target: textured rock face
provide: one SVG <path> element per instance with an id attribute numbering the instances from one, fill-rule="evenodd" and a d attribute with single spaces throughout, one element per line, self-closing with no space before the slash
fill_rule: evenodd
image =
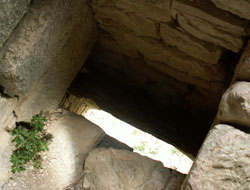
<path id="1" fill-rule="evenodd" d="M 192 57 L 194 57 L 206 63 L 212 64 L 216 64 L 218 61 L 221 55 L 221 49 L 217 47 L 211 43 L 208 43 L 202 40 L 200 40 L 189 34 L 183 29 L 179 26 L 177 25 L 173 22 L 174 23 L 167 24 L 161 23 L 160 26 L 160 34 L 162 38 L 166 43 L 178 48 L 181 51 Z"/>
<path id="2" fill-rule="evenodd" d="M 217 119 L 221 122 L 227 122 L 239 124 L 245 126 L 250 127 L 250 123 L 249 119 L 250 115 L 250 83 L 241 81 L 242 82 L 237 82 L 230 87 L 224 94 L 220 103 L 219 110 L 217 115 Z"/>
<path id="3" fill-rule="evenodd" d="M 6 94 L 13 95 L 20 95 L 19 102 L 16 111 L 19 121 L 27 121 L 35 114 L 39 113 L 41 110 L 45 111 L 56 108 L 61 100 L 66 90 L 80 69 L 91 50 L 97 36 L 97 28 L 91 12 L 85 1 L 73 1 L 65 0 L 61 1 L 57 0 L 49 1 L 35 0 L 32 5 L 25 18 L 21 21 L 13 34 L 0 52 L 0 83 L 4 88 Z"/>
<path id="4" fill-rule="evenodd" d="M 93 37 L 88 33 L 83 31 L 90 31 L 91 26 L 85 24 L 85 20 L 89 24 L 91 24 L 91 17 L 87 11 L 88 8 L 85 1 L 53 0 L 54 1 L 46 0 L 35 0 L 25 18 L 20 23 L 16 29 L 15 33 L 11 37 L 5 45 L 0 55 L 0 84 L 4 87 L 7 94 L 14 95 L 26 95 L 30 90 L 40 79 L 44 74 L 54 63 L 57 55 L 61 57 L 62 50 L 64 46 L 69 46 L 69 39 L 76 34 L 75 38 L 79 38 L 78 44 L 74 44 L 76 49 L 80 52 L 78 45 L 82 47 L 86 45 L 85 51 L 89 51 L 90 47 L 83 43 L 83 38 L 90 40 Z M 78 33 L 76 27 L 81 30 L 81 34 Z M 85 26 L 85 30 L 81 28 L 81 26 Z M 84 55 L 82 55 L 82 59 L 84 60 Z M 76 52 L 71 52 L 72 54 Z"/>
<path id="5" fill-rule="evenodd" d="M 124 68 L 124 62 L 134 68 L 138 65 L 149 70 L 157 71 L 171 78 L 182 82 L 192 89 L 186 93 L 184 98 L 186 102 L 181 104 L 187 107 L 198 109 L 202 112 L 207 112 L 209 106 L 216 108 L 219 100 L 225 87 L 229 84 L 231 73 L 230 68 L 234 66 L 238 60 L 233 59 L 242 48 L 245 42 L 244 38 L 248 36 L 249 32 L 247 27 L 248 21 L 219 8 L 214 5 L 211 1 L 201 0 L 188 1 L 182 0 L 176 0 L 170 1 L 166 0 L 148 1 L 142 0 L 138 1 L 108 0 L 95 0 L 90 3 L 100 28 L 104 31 L 94 49 L 93 56 L 100 62 L 117 69 L 118 67 L 125 72 L 135 75 L 134 70 L 128 67 Z M 177 93 L 179 97 L 183 94 L 183 88 Z M 139 72 L 139 67 L 137 75 L 146 75 L 143 71 Z M 201 108 L 201 104 L 206 106 Z M 172 91 L 168 90 L 171 95 Z"/>
<path id="6" fill-rule="evenodd" d="M 250 169 L 249 165 L 250 159 L 249 154 L 250 150 L 249 145 L 250 139 L 250 135 L 245 133 L 230 126 L 226 125 L 217 125 L 209 134 L 205 141 L 195 162 L 183 186 L 182 185 L 182 190 L 216 190 L 220 189 L 233 190 L 244 190 L 250 188 Z"/>
<path id="7" fill-rule="evenodd" d="M 0 97 L 0 116 L 1 114 L 0 121 L 0 131 L 7 127 L 10 127 L 7 125 L 9 125 L 13 115 L 13 111 L 15 110 L 17 102 L 17 99 L 15 98 L 8 98 Z"/>
<path id="8" fill-rule="evenodd" d="M 235 72 L 234 78 L 238 80 L 240 80 L 249 81 L 250 79 L 250 41 L 249 41 L 247 46 L 242 55 L 238 65 L 237 66 Z"/>
<path id="9" fill-rule="evenodd" d="M 0 49 L 1 49 L 3 45 L 10 36 L 17 25 L 23 17 L 29 8 L 30 0 L 18 0 L 20 1 L 12 0 L 0 0 L 0 45 Z"/>
<path id="10" fill-rule="evenodd" d="M 16 119 L 13 114 L 17 101 L 16 98 L 8 99 L 1 97 L 0 98 L 0 189 L 2 185 L 11 175 L 10 170 L 10 163 L 9 161 L 12 150 L 11 143 L 11 135 L 7 132 L 6 128 L 10 128 L 13 127 L 14 123 L 15 123 Z"/>
<path id="11" fill-rule="evenodd" d="M 50 181 L 45 188 L 44 184 L 38 184 L 42 186 L 40 187 L 35 185 L 32 187 L 39 189 L 62 189 L 69 185 L 73 184 L 81 178 L 83 169 L 84 161 L 89 151 L 90 151 L 103 139 L 105 134 L 102 129 L 92 123 L 81 116 L 80 116 L 67 112 L 62 114 L 57 122 L 52 123 L 52 125 L 48 130 L 53 136 L 53 140 L 50 146 L 50 150 L 47 155 L 50 159 L 49 171 L 49 175 L 47 175 L 43 182 Z"/>
<path id="12" fill-rule="evenodd" d="M 241 37 L 248 34 L 245 30 L 244 21 L 239 19 L 236 17 L 216 8 L 210 1 L 202 0 L 187 1 L 183 0 L 174 0 L 172 5 L 173 9 L 172 14 L 178 21 L 181 27 L 186 31 L 198 38 L 215 44 L 226 48 L 231 50 L 235 52 L 239 51 L 243 44 Z"/>
<path id="13" fill-rule="evenodd" d="M 90 152 L 85 162 L 84 173 L 83 187 L 90 190 L 136 190 L 175 190 L 179 189 L 184 178 L 184 175 L 177 172 L 163 167 L 161 163 L 139 155 L 139 154 L 124 150 L 106 149 L 96 149 Z"/>
<path id="14" fill-rule="evenodd" d="M 243 18 L 248 19 L 250 20 L 250 11 L 249 13 L 250 5 L 250 1 L 248 0 L 236 0 L 238 1 L 230 0 L 211 0 L 216 6 L 220 8 L 228 11 L 234 14 L 238 15 Z"/>
<path id="15" fill-rule="evenodd" d="M 79 23 L 76 24 L 74 29 L 70 32 L 69 37 L 65 43 L 61 48 L 57 54 L 51 61 L 51 65 L 47 71 L 29 93 L 27 96 L 20 99 L 20 104 L 16 111 L 17 114 L 21 120 L 27 120 L 33 115 L 40 112 L 40 110 L 47 110 L 52 109 L 58 106 L 66 91 L 72 81 L 84 63 L 85 60 L 89 54 L 96 39 L 97 29 L 91 13 L 89 9 L 86 4 L 81 7 L 81 15 Z"/>

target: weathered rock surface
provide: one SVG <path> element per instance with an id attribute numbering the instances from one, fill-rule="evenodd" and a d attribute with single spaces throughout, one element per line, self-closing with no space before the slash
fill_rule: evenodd
<path id="1" fill-rule="evenodd" d="M 83 117 L 69 112 L 64 111 L 61 113 L 56 113 L 49 119 L 48 132 L 52 134 L 53 138 L 48 151 L 41 156 L 43 160 L 42 165 L 43 168 L 39 170 L 28 168 L 28 170 L 23 173 L 13 175 L 14 180 L 10 179 L 3 187 L 3 190 L 17 190 L 21 189 L 38 190 L 61 190 L 75 183 L 82 178 L 84 161 L 87 155 L 103 138 L 105 134 L 100 128 Z"/>
<path id="2" fill-rule="evenodd" d="M 236 68 L 234 78 L 238 80 L 249 81 L 250 81 L 250 41 L 249 41 L 247 46 L 243 53 L 239 62 Z"/>
<path id="3" fill-rule="evenodd" d="M 210 1 L 202 0 L 187 1 L 183 0 L 174 0 L 172 6 L 172 10 L 171 12 L 174 18 L 176 18 L 183 29 L 199 39 L 211 42 L 236 52 L 240 50 L 243 44 L 243 41 L 241 37 L 247 35 L 248 32 L 245 31 L 245 25 L 244 21 L 239 19 L 233 15 L 230 14 L 217 8 Z"/>
<path id="4" fill-rule="evenodd" d="M 146 157 L 140 156 L 139 154 L 124 150 L 108 149 L 96 149 L 90 152 L 85 162 L 84 173 L 83 188 L 91 190 L 163 190 L 161 189 L 170 190 L 175 190 L 179 189 L 184 178 L 184 175 L 172 170 L 163 167 L 162 163 L 152 160 Z"/>
<path id="5" fill-rule="evenodd" d="M 218 61 L 221 55 L 221 48 L 215 46 L 214 44 L 203 41 L 198 39 L 186 32 L 179 26 L 174 23 L 166 24 L 161 22 L 160 27 L 160 33 L 161 37 L 166 43 L 178 48 L 181 51 L 192 57 L 194 57 L 200 59 L 200 60 L 210 64 L 216 64 Z"/>
<path id="6" fill-rule="evenodd" d="M 11 144 L 11 136 L 8 131 L 7 133 L 7 128 L 12 128 L 15 123 L 16 119 L 14 116 L 13 111 L 15 108 L 17 102 L 16 98 L 7 99 L 2 97 L 0 97 L 0 190 L 2 185 L 11 175 L 10 168 L 10 161 L 9 161 L 12 149 Z"/>
<path id="7" fill-rule="evenodd" d="M 87 5 L 82 3 L 82 1 L 77 1 L 78 5 L 74 2 L 74 6 L 78 6 L 74 14 L 77 14 L 77 19 L 73 21 L 74 28 L 67 32 L 67 39 L 57 41 L 61 47 L 53 47 L 57 50 L 55 51 L 48 48 L 43 49 L 43 53 L 49 54 L 46 58 L 39 56 L 35 58 L 41 61 L 38 68 L 33 63 L 34 60 L 30 62 L 25 57 L 25 64 L 20 66 L 23 70 L 26 64 L 31 64 L 29 68 L 27 68 L 35 71 L 30 71 L 29 76 L 23 75 L 27 80 L 18 81 L 18 86 L 20 83 L 20 88 L 24 88 L 22 84 L 23 82 L 27 83 L 29 89 L 32 84 L 35 84 L 26 96 L 21 96 L 19 100 L 19 104 L 16 110 L 15 109 L 19 121 L 28 121 L 33 115 L 38 113 L 41 111 L 45 111 L 56 108 L 60 102 L 70 84 L 80 69 L 91 50 L 96 38 L 97 33 L 97 29 L 90 10 Z M 33 83 L 37 76 L 33 76 L 38 72 L 41 77 L 37 83 Z M 46 66 L 43 62 L 46 62 L 49 66 L 44 74 L 42 73 Z M 25 73 L 18 72 L 17 75 L 21 75 Z M 33 51 L 30 55 L 36 57 L 35 56 Z M 67 1 L 68 2 L 64 5 L 73 4 Z M 52 38 L 48 43 L 53 43 Z M 41 37 L 39 33 L 37 33 L 37 37 Z M 38 42 L 35 46 L 37 45 L 41 47 Z M 50 55 L 51 51 L 54 55 Z M 66 12 L 67 7 L 64 8 Z M 43 8 L 46 9 L 47 5 Z M 27 81 L 33 81 L 30 83 Z M 55 33 L 50 34 L 54 35 Z M 40 67 L 44 68 L 39 69 Z"/>
<path id="8" fill-rule="evenodd" d="M 7 126 L 10 124 L 11 120 L 13 117 L 13 111 L 15 110 L 17 102 L 17 99 L 15 98 L 8 98 L 0 97 L 0 117 L 1 115 L 0 120 L 0 131 L 7 127 L 11 127 L 12 126 Z"/>
<path id="9" fill-rule="evenodd" d="M 228 122 L 238 124 L 245 126 L 250 127 L 250 123 L 249 119 L 250 115 L 250 83 L 248 82 L 240 81 L 242 82 L 237 82 L 231 86 L 229 88 L 223 95 L 219 106 L 219 110 L 217 115 L 217 119 L 221 122 Z"/>
<path id="10" fill-rule="evenodd" d="M 222 189 L 229 190 L 245 190 L 250 188 L 250 165 L 249 167 L 250 158 L 249 154 L 250 152 L 250 148 L 249 144 L 250 140 L 250 135 L 227 125 L 217 125 L 209 134 L 206 139 L 191 170 L 182 187 L 182 190 L 218 190 Z"/>
<path id="11" fill-rule="evenodd" d="M 87 10 L 89 9 L 85 1 L 55 0 L 35 0 L 32 4 L 30 10 L 26 16 L 18 26 L 15 32 L 8 41 L 0 54 L 0 83 L 5 88 L 5 92 L 10 95 L 26 95 L 44 75 L 44 73 L 54 65 L 56 65 L 55 61 L 58 57 L 62 57 L 66 47 L 73 50 L 67 54 L 73 55 L 83 51 L 89 52 L 92 46 L 86 42 L 93 41 L 93 22 L 91 14 Z M 68 44 L 73 37 L 74 35 L 74 46 L 68 47 L 73 44 Z M 83 62 L 86 55 L 82 55 Z M 81 46 L 84 50 L 80 50 Z M 66 60 L 64 64 L 66 66 Z"/>
<path id="12" fill-rule="evenodd" d="M 28 10 L 30 3 L 31 0 L 17 0 L 19 1 L 13 0 L 0 0 L 0 50 L 1 50 L 3 45 L 13 32 L 16 27 Z"/>
<path id="13" fill-rule="evenodd" d="M 170 15 L 170 0 L 160 0 L 152 1 L 142 0 L 134 1 L 128 0 L 130 1 L 118 0 L 103 0 L 105 1 L 99 0 L 95 0 L 91 2 L 91 4 L 94 10 L 97 10 L 106 14 L 109 14 L 105 11 L 105 9 L 109 11 L 114 9 L 114 8 L 119 10 L 122 12 L 129 12 L 134 15 L 141 15 L 147 19 L 155 21 L 160 21 L 167 22 L 171 20 Z"/>
<path id="14" fill-rule="evenodd" d="M 93 56 L 98 57 L 103 57 L 101 62 L 116 69 L 120 66 L 123 71 L 128 73 L 133 71 L 127 71 L 122 63 L 124 58 L 133 68 L 140 64 L 140 68 L 147 68 L 151 70 L 157 71 L 173 79 L 180 81 L 188 86 L 193 86 L 196 91 L 207 91 L 209 95 L 209 100 L 213 97 L 217 97 L 212 106 L 216 104 L 229 80 L 231 73 L 229 65 L 235 65 L 234 59 L 231 59 L 235 54 L 228 50 L 237 52 L 241 49 L 244 41 L 242 38 L 249 34 L 245 30 L 246 24 L 244 20 L 230 13 L 216 7 L 212 2 L 203 0 L 188 1 L 180 0 L 168 1 L 160 0 L 154 1 L 154 4 L 150 1 L 141 0 L 136 2 L 131 0 L 126 1 L 120 0 L 93 0 L 91 4 L 96 19 L 103 32 L 93 52 Z M 195 92 L 187 95 L 189 100 L 194 100 L 199 94 Z M 145 75 L 144 71 L 138 69 L 138 73 L 132 75 Z M 108 53 L 112 53 L 112 60 L 109 59 Z M 179 95 L 183 93 L 183 91 L 179 91 Z M 104 55 L 98 53 L 105 52 Z M 170 95 L 173 90 L 169 90 Z M 192 96 L 194 93 L 196 97 Z"/>
<path id="15" fill-rule="evenodd" d="M 198 60 L 183 53 L 177 49 L 162 43 L 155 39 L 142 37 L 136 35 L 130 32 L 123 33 L 123 32 L 114 28 L 108 27 L 104 28 L 109 31 L 115 38 L 119 46 L 127 47 L 129 43 L 129 51 L 127 55 L 131 56 L 130 51 L 139 52 L 143 55 L 145 59 L 163 64 L 167 68 L 169 67 L 176 70 L 180 72 L 184 72 L 188 76 L 196 77 L 198 79 L 212 82 L 213 81 L 222 81 L 225 76 L 225 72 L 220 65 L 208 65 L 203 62 Z M 160 68 L 159 70 L 161 71 L 164 69 Z M 195 82 L 196 80 L 191 81 Z M 124 53 L 126 54 L 126 50 Z M 172 76 L 175 77 L 175 75 Z"/>
<path id="16" fill-rule="evenodd" d="M 250 11 L 249 13 L 250 7 L 250 1 L 248 0 L 236 0 L 238 1 L 232 0 L 211 0 L 217 7 L 228 11 L 241 17 L 246 19 L 250 20 Z"/>

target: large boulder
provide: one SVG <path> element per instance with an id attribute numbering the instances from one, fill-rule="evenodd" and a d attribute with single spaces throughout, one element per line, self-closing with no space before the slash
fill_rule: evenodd
<path id="1" fill-rule="evenodd" d="M 97 28 L 91 11 L 85 1 L 55 0 L 51 1 L 35 0 L 32 5 L 31 10 L 18 27 L 18 31 L 7 44 L 0 55 L 0 82 L 6 92 L 11 95 L 16 94 L 23 94 L 19 96 L 19 103 L 15 111 L 19 121 L 29 121 L 33 115 L 37 114 L 41 111 L 47 111 L 57 107 L 64 95 L 66 91 L 84 63 L 90 52 L 97 36 Z"/>
<path id="2" fill-rule="evenodd" d="M 221 189 L 228 190 L 243 190 L 250 189 L 250 135 L 239 130 L 231 126 L 225 125 L 217 125 L 210 132 L 207 137 L 203 144 L 195 162 L 191 170 L 182 187 L 182 190 L 217 190 Z"/>
<path id="3" fill-rule="evenodd" d="M 131 152 L 126 150 L 122 150 L 99 148 L 101 149 L 96 149 L 90 152 L 85 162 L 84 173 L 85 173 L 83 181 L 83 188 L 91 190 L 164 190 L 175 190 L 180 189 L 180 187 L 184 178 L 184 175 L 172 170 L 163 167 L 162 163 L 150 159 L 142 156 L 136 153 Z"/>
<path id="4" fill-rule="evenodd" d="M 97 145 L 104 137 L 105 133 L 100 128 L 83 117 L 66 111 L 55 113 L 49 119 L 47 127 L 48 132 L 52 134 L 53 138 L 48 151 L 42 155 L 43 162 L 42 163 L 42 169 L 38 170 L 34 169 L 30 166 L 24 173 L 14 175 L 3 187 L 3 190 L 16 190 L 20 189 L 39 190 L 61 190 L 75 183 L 82 178 L 84 161 L 90 151 L 97 146 Z"/>
<path id="5" fill-rule="evenodd" d="M 59 57 L 64 58 L 65 46 L 68 47 L 69 54 L 76 56 L 81 56 L 82 61 L 76 64 L 74 59 L 69 70 L 76 68 L 77 72 L 83 63 L 91 49 L 94 42 L 96 32 L 95 23 L 92 17 L 91 11 L 87 5 L 86 0 L 79 1 L 63 0 L 34 0 L 27 14 L 22 21 L 17 27 L 14 33 L 5 45 L 0 54 L 0 84 L 4 87 L 5 93 L 12 95 L 27 95 L 30 90 L 46 75 L 46 71 L 50 70 L 53 65 L 61 63 L 60 67 L 67 66 L 70 58 L 58 60 Z M 52 75 L 58 75 L 59 72 L 66 72 L 59 70 Z M 72 42 L 71 44 L 66 44 Z"/>
<path id="6" fill-rule="evenodd" d="M 240 81 L 242 82 L 237 82 L 229 87 L 229 88 L 223 95 L 219 106 L 219 110 L 217 116 L 217 120 L 220 122 L 226 122 L 233 123 L 245 126 L 250 127 L 250 119 L 249 121 L 250 113 L 250 83 L 248 82 Z"/>

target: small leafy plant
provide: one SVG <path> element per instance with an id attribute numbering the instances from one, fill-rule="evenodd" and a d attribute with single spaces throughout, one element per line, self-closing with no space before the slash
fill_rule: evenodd
<path id="1" fill-rule="evenodd" d="M 45 117 L 40 114 L 34 116 L 33 117 L 30 123 L 20 123 L 15 127 L 11 133 L 11 135 L 15 137 L 14 138 L 11 143 L 15 143 L 15 148 L 16 148 L 13 152 L 11 156 L 10 162 L 12 163 L 11 169 L 12 173 L 20 173 L 20 172 L 25 170 L 26 168 L 26 164 L 32 161 L 35 168 L 41 168 L 41 158 L 40 153 L 48 150 L 49 143 L 50 139 L 51 141 L 52 135 L 47 133 L 44 129 L 45 124 L 46 120 Z"/>

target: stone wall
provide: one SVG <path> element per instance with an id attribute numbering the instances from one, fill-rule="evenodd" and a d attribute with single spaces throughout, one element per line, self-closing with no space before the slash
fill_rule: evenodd
<path id="1" fill-rule="evenodd" d="M 245 50 L 238 65 L 231 85 L 227 90 L 222 97 L 217 115 L 213 127 L 204 142 L 201 148 L 194 164 L 182 187 L 183 190 L 197 190 L 202 189 L 206 190 L 221 189 L 235 190 L 236 189 L 250 189 L 250 170 L 249 165 L 250 159 L 249 155 L 250 131 L 249 127 L 250 125 L 249 118 L 250 108 L 249 104 L 250 94 L 250 84 L 246 73 L 250 72 L 245 68 L 249 68 L 250 52 L 249 50 L 250 44 L 248 46 Z"/>
<path id="2" fill-rule="evenodd" d="M 197 114 L 209 115 L 213 118 L 217 110 L 217 107 L 221 96 L 231 80 L 233 70 L 244 47 L 249 33 L 248 20 L 241 18 L 232 11 L 227 11 L 227 8 L 216 1 L 194 0 L 196 1 L 173 0 L 160 0 L 152 1 L 142 0 L 138 1 L 110 0 L 92 0 L 91 5 L 96 19 L 103 32 L 96 46 L 96 49 L 92 53 L 93 63 L 99 62 L 128 73 L 133 76 L 138 75 L 145 75 L 144 69 L 155 70 L 170 77 L 172 81 L 177 80 L 183 83 L 182 86 L 188 86 L 187 91 L 180 90 L 177 95 L 183 97 L 175 102 L 180 106 L 183 106 Z M 166 88 L 167 85 L 153 79 L 160 88 Z M 161 94 L 167 95 L 172 94 L 171 90 Z M 133 72 L 137 66 L 137 74 Z M 174 86 L 180 86 L 179 83 Z M 240 8 L 240 4 L 239 6 L 234 9 Z"/>
<path id="3" fill-rule="evenodd" d="M 105 73 L 109 77 L 115 77 L 137 96 L 146 98 L 134 99 L 133 95 L 126 97 L 126 93 L 122 93 L 117 105 L 124 108 L 120 100 L 128 100 L 136 103 L 140 121 L 158 134 L 166 134 L 168 141 L 175 143 L 188 152 L 196 153 L 205 134 L 208 129 L 205 125 L 191 125 L 186 126 L 181 122 L 190 121 L 191 115 L 208 124 L 214 116 L 219 104 L 219 109 L 214 123 L 215 127 L 209 134 L 182 189 L 213 189 L 224 188 L 223 181 L 230 181 L 226 189 L 234 189 L 249 188 L 248 179 L 248 147 L 249 117 L 249 66 L 250 44 L 246 47 L 250 32 L 250 17 L 249 13 L 250 3 L 244 0 L 210 0 L 156 0 L 152 1 L 144 0 L 79 0 L 75 1 L 67 0 L 0 0 L 0 116 L 0 185 L 10 176 L 9 165 L 10 143 L 11 139 L 9 132 L 16 121 L 28 121 L 35 114 L 53 109 L 58 106 L 66 91 L 86 60 L 94 46 L 92 53 L 88 60 L 93 70 L 98 70 Z M 125 109 L 126 114 L 138 121 L 132 113 Z M 159 120 L 160 129 L 154 128 L 156 119 Z M 144 108 L 150 107 L 157 108 L 153 113 Z M 159 106 L 166 109 L 170 108 L 171 112 L 158 110 Z M 125 73 L 126 79 L 118 76 L 121 72 Z M 197 136 L 194 141 L 188 141 L 192 135 Z M 230 153 L 232 162 L 228 161 L 228 156 L 222 157 Z M 94 76 L 93 83 L 89 82 L 92 86 L 97 81 Z M 166 115 L 173 116 L 174 120 L 169 119 Z M 231 86 L 224 92 L 230 83 L 233 76 Z M 171 124 L 165 128 L 166 121 Z M 237 173 L 237 178 L 231 173 Z M 203 177 L 196 178 L 197 174 Z M 235 65 L 239 62 L 235 71 Z M 110 88 L 104 89 L 109 92 Z M 234 141 L 238 143 L 229 144 Z"/>

